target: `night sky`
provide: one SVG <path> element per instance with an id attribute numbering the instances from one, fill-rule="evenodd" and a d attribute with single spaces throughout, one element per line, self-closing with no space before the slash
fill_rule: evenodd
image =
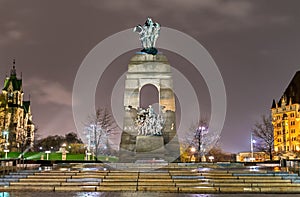
<path id="1" fill-rule="evenodd" d="M 232 152 L 246 151 L 250 149 L 250 132 L 255 122 L 260 120 L 260 116 L 269 113 L 273 98 L 279 99 L 296 71 L 300 70 L 300 0 L 262 0 L 258 1 L 248 0 L 171 0 L 156 0 L 146 1 L 136 0 L 88 1 L 66 0 L 62 1 L 54 0 L 0 0 L 0 80 L 4 81 L 5 75 L 9 73 L 14 57 L 18 74 L 23 73 L 23 87 L 26 99 L 31 95 L 33 119 L 38 127 L 38 132 L 41 137 L 56 134 L 64 134 L 76 130 L 72 114 L 72 90 L 75 77 L 78 69 L 86 55 L 101 41 L 111 35 L 143 23 L 149 15 L 163 26 L 179 30 L 193 37 L 205 47 L 217 64 L 224 81 L 227 97 L 227 113 L 225 123 L 221 135 L 220 144 L 225 151 Z M 137 51 L 129 51 L 115 60 L 105 72 L 105 76 L 99 81 L 96 96 L 96 105 L 104 107 L 110 106 L 110 92 L 119 77 L 126 71 L 129 60 Z M 210 104 L 209 93 L 204 81 L 201 76 L 195 75 L 191 65 L 183 58 L 169 51 L 161 50 L 168 58 L 170 63 L 185 75 L 197 90 L 201 111 L 208 117 L 210 113 Z M 159 38 L 157 43 L 159 47 Z"/>

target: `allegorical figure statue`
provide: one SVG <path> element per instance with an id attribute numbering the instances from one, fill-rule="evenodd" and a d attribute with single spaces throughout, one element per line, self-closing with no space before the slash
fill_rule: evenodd
<path id="1" fill-rule="evenodd" d="M 139 109 L 137 114 L 138 114 L 137 118 L 135 122 L 136 127 L 138 131 L 138 135 L 162 136 L 162 131 L 165 122 L 162 115 L 158 114 L 155 113 L 151 105 L 150 105 L 148 109 L 146 110 L 141 108 Z"/>
<path id="2" fill-rule="evenodd" d="M 154 55 L 156 55 L 158 51 L 157 50 L 155 47 L 155 44 L 157 39 L 159 35 L 160 30 L 160 26 L 158 23 L 154 22 L 153 22 L 151 18 L 147 18 L 147 19 L 144 25 L 137 25 L 133 30 L 134 32 L 138 32 L 140 36 L 140 40 L 143 48 L 142 51 L 143 52 Z"/>

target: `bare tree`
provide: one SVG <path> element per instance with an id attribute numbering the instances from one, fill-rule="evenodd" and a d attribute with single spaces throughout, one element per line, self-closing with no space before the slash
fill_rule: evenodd
<path id="1" fill-rule="evenodd" d="M 272 151 L 273 153 L 274 142 L 274 138 L 273 129 L 272 120 L 271 116 L 267 116 L 263 115 L 262 118 L 261 122 L 256 122 L 254 127 L 252 130 L 253 133 L 257 142 L 256 143 L 256 149 L 260 150 L 258 151 L 263 151 L 269 154 L 270 156 L 270 160 L 274 159 L 273 158 Z"/>
<path id="2" fill-rule="evenodd" d="M 109 145 L 109 136 L 113 134 L 116 128 L 114 121 L 111 115 L 106 108 L 98 108 L 96 111 L 96 115 L 92 117 L 90 117 L 87 125 L 86 126 L 85 136 L 87 137 L 88 144 L 88 148 L 92 151 L 96 157 L 96 161 L 100 153 L 103 154 L 107 154 L 107 152 L 110 146 Z"/>
<path id="3" fill-rule="evenodd" d="M 188 133 L 185 133 L 185 135 L 181 141 L 181 144 L 184 149 L 188 149 L 186 148 L 191 147 L 195 148 L 197 154 L 198 160 L 200 163 L 202 161 L 202 157 L 210 150 L 213 137 L 214 137 L 209 131 L 208 121 L 205 119 L 200 119 L 196 124 L 192 124 L 190 128 Z"/>

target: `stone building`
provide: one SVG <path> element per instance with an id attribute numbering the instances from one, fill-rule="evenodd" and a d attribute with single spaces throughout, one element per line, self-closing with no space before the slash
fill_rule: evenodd
<path id="1" fill-rule="evenodd" d="M 30 101 L 24 101 L 24 94 L 22 86 L 22 77 L 18 78 L 15 66 L 15 60 L 13 66 L 8 77 L 4 81 L 4 86 L 1 93 L 0 98 L 0 126 L 1 130 L 0 137 L 0 150 L 23 151 L 28 148 L 33 148 L 35 126 L 32 121 L 32 116 L 30 106 Z"/>
<path id="2" fill-rule="evenodd" d="M 274 131 L 274 149 L 278 154 L 293 157 L 295 157 L 300 150 L 300 90 L 300 71 L 298 71 L 293 78 L 283 94 L 279 101 L 277 102 L 273 100 L 271 111 L 272 115 L 272 120 Z"/>

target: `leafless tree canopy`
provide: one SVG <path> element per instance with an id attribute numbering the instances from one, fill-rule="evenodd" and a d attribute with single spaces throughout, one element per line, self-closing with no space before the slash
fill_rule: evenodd
<path id="1" fill-rule="evenodd" d="M 186 132 L 185 135 L 181 141 L 181 144 L 184 149 L 186 149 L 189 147 L 194 147 L 196 150 L 198 154 L 199 160 L 201 160 L 201 157 L 208 153 L 208 152 L 212 147 L 212 143 L 214 140 L 215 136 L 213 136 L 213 134 L 209 132 L 209 128 L 208 121 L 205 119 L 200 119 L 198 122 L 191 125 L 189 132 Z"/>
<path id="2" fill-rule="evenodd" d="M 274 138 L 273 129 L 272 120 L 271 116 L 267 116 L 263 115 L 261 121 L 256 123 L 252 131 L 254 135 L 256 140 L 257 140 L 256 147 L 259 151 L 263 151 L 268 153 L 270 156 L 271 161 L 272 159 L 272 153 L 274 145 Z"/>
<path id="3" fill-rule="evenodd" d="M 89 117 L 88 125 L 87 123 L 86 126 L 86 135 L 88 139 L 89 147 L 96 157 L 101 153 L 102 154 L 107 154 L 108 148 L 109 150 L 109 136 L 115 133 L 115 131 L 117 127 L 111 115 L 107 109 L 105 108 L 98 108 L 96 111 L 96 115 L 94 116 Z"/>

